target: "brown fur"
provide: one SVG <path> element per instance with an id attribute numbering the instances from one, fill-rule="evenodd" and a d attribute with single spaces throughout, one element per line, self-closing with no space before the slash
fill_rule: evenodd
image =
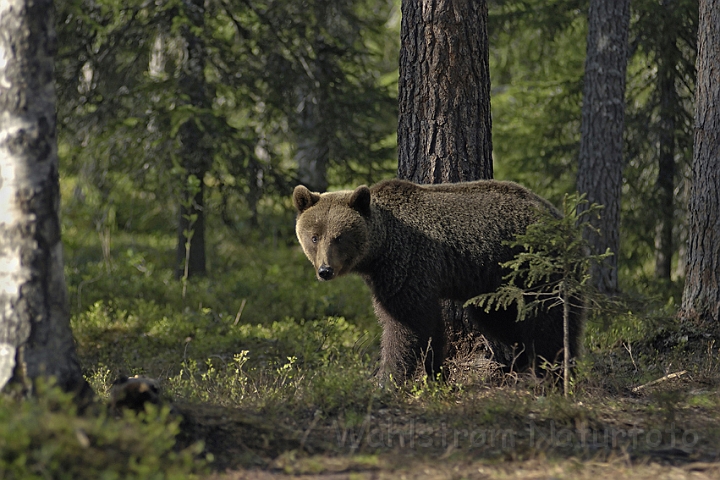
<path id="1" fill-rule="evenodd" d="M 361 186 L 355 190 L 318 194 L 300 185 L 294 189 L 293 200 L 298 213 L 296 232 L 303 250 L 314 266 L 319 280 L 329 280 L 352 271 L 359 274 L 371 288 L 375 310 L 383 330 L 381 375 L 404 379 L 413 373 L 420 359 L 425 359 L 425 369 L 428 374 L 438 373 L 444 360 L 445 336 L 440 304 L 443 299 L 464 301 L 482 293 L 492 292 L 500 285 L 503 273 L 499 264 L 512 259 L 516 252 L 502 243 L 524 232 L 529 224 L 536 221 L 539 209 L 557 212 L 551 204 L 521 186 L 510 182 L 486 181 L 422 186 L 399 180 L 389 180 L 371 187 Z M 486 312 L 470 307 L 470 313 L 480 331 L 491 339 L 524 350 L 516 362 L 521 367 L 535 365 L 537 356 L 553 361 L 562 356 L 562 308 L 558 307 L 517 323 L 515 309 Z M 574 311 L 571 334 L 572 354 L 577 353 L 579 332 L 578 314 Z"/>

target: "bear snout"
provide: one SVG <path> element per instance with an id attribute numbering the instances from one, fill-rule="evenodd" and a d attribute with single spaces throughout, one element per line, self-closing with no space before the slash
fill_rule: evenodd
<path id="1" fill-rule="evenodd" d="M 323 265 L 318 268 L 318 276 L 320 279 L 325 281 L 330 280 L 334 277 L 334 272 L 333 268 L 327 265 Z"/>

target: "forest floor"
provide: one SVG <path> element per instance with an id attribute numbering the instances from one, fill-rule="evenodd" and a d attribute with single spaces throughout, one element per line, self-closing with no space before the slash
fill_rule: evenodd
<path id="1" fill-rule="evenodd" d="M 185 441 L 202 440 L 214 459 L 208 480 L 311 478 L 330 479 L 557 479 L 624 478 L 643 479 L 720 478 L 720 378 L 713 367 L 717 356 L 711 345 L 702 355 L 703 370 L 677 370 L 640 385 L 617 390 L 607 381 L 585 381 L 578 393 L 568 400 L 555 390 L 539 392 L 537 379 L 512 377 L 511 381 L 494 379 L 481 385 L 468 386 L 467 378 L 462 392 L 449 387 L 430 401 L 368 405 L 365 416 L 349 419 L 340 412 L 328 415 L 318 410 L 302 412 L 290 407 L 286 416 L 276 410 L 267 415 L 262 411 L 197 404 L 177 406 L 186 418 L 183 429 Z"/>
<path id="2" fill-rule="evenodd" d="M 679 296 L 675 287 L 654 293 L 636 278 L 633 287 L 641 290 L 623 311 L 586 322 L 583 354 L 577 366 L 571 395 L 566 398 L 556 384 L 527 375 L 507 375 L 481 356 L 467 354 L 449 362 L 447 382 L 420 380 L 398 388 L 379 388 L 373 374 L 379 362 L 379 328 L 373 312 L 368 288 L 353 275 L 330 282 L 317 282 L 296 242 L 260 242 L 252 246 L 239 244 L 234 237 L 214 237 L 209 250 L 217 255 L 212 276 L 191 279 L 186 285 L 175 280 L 172 269 L 173 239 L 117 235 L 113 259 L 98 261 L 100 246 L 79 233 L 69 236 L 66 272 L 73 311 L 72 326 L 85 376 L 102 401 L 109 400 L 114 378 L 139 375 L 156 379 L 168 400 L 183 417 L 178 437 L 163 425 L 152 431 L 170 433 L 177 447 L 196 446 L 187 471 L 207 480 L 311 478 L 331 479 L 410 478 L 426 479 L 499 478 L 537 479 L 634 478 L 720 478 L 720 351 L 705 329 L 687 332 L 674 315 Z M 167 456 L 161 448 L 146 460 L 161 472 L 167 470 Z M 94 457 L 109 450 L 98 444 Z M 73 430 L 63 445 L 76 442 Z"/>

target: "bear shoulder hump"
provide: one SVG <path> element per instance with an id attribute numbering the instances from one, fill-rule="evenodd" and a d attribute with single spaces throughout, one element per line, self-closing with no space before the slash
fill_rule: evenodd
<path id="1" fill-rule="evenodd" d="M 371 190 L 372 194 L 382 196 L 409 195 L 418 189 L 418 185 L 406 180 L 396 179 L 392 179 L 379 182 L 372 187 Z"/>

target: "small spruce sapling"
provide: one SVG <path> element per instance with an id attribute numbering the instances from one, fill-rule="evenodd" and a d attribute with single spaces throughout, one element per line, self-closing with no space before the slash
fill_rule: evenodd
<path id="1" fill-rule="evenodd" d="M 182 216 L 188 221 L 188 228 L 182 231 L 185 239 L 185 254 L 182 279 L 182 299 L 184 300 L 186 296 L 187 287 L 189 276 L 190 250 L 192 238 L 194 234 L 194 225 L 198 218 L 198 213 L 187 213 Z M 185 191 L 186 195 L 184 199 L 181 203 L 186 212 L 191 212 L 194 206 L 194 200 L 197 194 L 200 190 L 200 179 L 194 175 L 188 175 Z"/>
<path id="2" fill-rule="evenodd" d="M 520 250 L 513 260 L 500 264 L 508 273 L 503 277 L 504 285 L 494 292 L 480 295 L 467 301 L 465 305 L 474 305 L 488 312 L 492 309 L 505 309 L 514 304 L 517 308 L 517 321 L 523 320 L 529 315 L 534 315 L 540 309 L 547 309 L 563 306 L 563 338 L 564 342 L 563 379 L 563 389 L 566 397 L 569 393 L 570 352 L 569 333 L 570 314 L 572 307 L 585 308 L 600 302 L 601 297 L 594 289 L 590 280 L 590 267 L 612 255 L 609 249 L 601 254 L 590 254 L 590 244 L 582 237 L 586 228 L 594 229 L 589 220 L 591 216 L 598 216 L 602 206 L 595 204 L 589 206 L 584 194 L 565 194 L 562 205 L 563 217 L 557 218 L 550 212 L 541 212 L 539 220 L 527 228 L 526 233 L 503 243 Z"/>

